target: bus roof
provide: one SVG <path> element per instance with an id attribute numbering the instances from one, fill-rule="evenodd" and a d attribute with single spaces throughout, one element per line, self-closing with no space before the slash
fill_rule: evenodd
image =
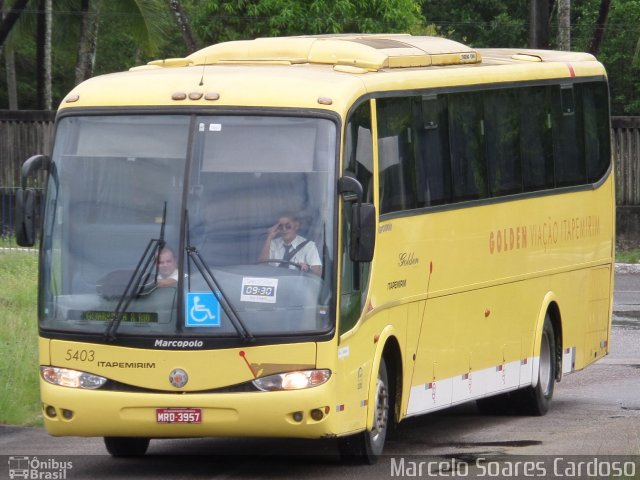
<path id="1" fill-rule="evenodd" d="M 77 86 L 63 101 L 61 107 L 133 106 L 260 106 L 271 107 L 319 108 L 345 112 L 358 97 L 372 92 L 446 87 L 454 85 L 469 85 L 583 76 L 605 76 L 603 66 L 590 54 L 558 51 L 519 49 L 473 49 L 454 41 L 442 38 L 401 34 L 347 34 L 272 38 L 226 42 L 207 47 L 184 58 L 157 60 L 124 72 L 96 77 Z"/>

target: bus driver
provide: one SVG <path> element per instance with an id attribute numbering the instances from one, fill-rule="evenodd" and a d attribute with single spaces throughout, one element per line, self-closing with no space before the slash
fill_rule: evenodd
<path id="1" fill-rule="evenodd" d="M 300 224 L 299 218 L 294 213 L 286 213 L 281 215 L 276 223 L 268 229 L 266 238 L 259 257 L 259 261 L 264 262 L 274 259 L 281 259 L 289 263 L 272 263 L 285 268 L 298 268 L 304 272 L 311 272 L 318 276 L 322 276 L 322 263 L 315 243 L 297 234 Z"/>

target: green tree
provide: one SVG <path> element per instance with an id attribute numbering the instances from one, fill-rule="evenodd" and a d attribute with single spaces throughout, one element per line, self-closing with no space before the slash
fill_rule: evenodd
<path id="1" fill-rule="evenodd" d="M 520 0 L 479 0 L 472 2 L 465 0 L 425 0 L 422 7 L 423 13 L 427 23 L 433 25 L 438 35 L 456 40 L 477 48 L 486 47 L 526 47 L 528 43 L 528 20 L 529 10 L 528 3 Z"/>
<path id="2" fill-rule="evenodd" d="M 195 30 L 205 43 L 211 44 L 229 40 L 274 36 L 316 34 L 380 32 L 405 32 L 418 31 L 422 26 L 423 21 L 418 2 L 413 0 L 389 0 L 385 1 L 355 0 L 210 0 L 205 3 L 194 0 L 184 0 L 183 4 L 188 11 Z"/>
<path id="3" fill-rule="evenodd" d="M 79 81 L 90 75 L 122 70 L 158 58 L 187 56 L 193 49 L 222 41 L 270 36 L 338 33 L 403 32 L 440 35 L 477 47 L 526 47 L 529 43 L 529 14 L 532 2 L 537 1 L 539 9 L 548 8 L 549 48 L 558 48 L 558 0 L 420 0 L 54 0 L 52 13 L 52 93 L 54 106 L 74 84 L 76 67 Z M 608 69 L 614 114 L 640 114 L 640 2 L 636 0 L 582 0 L 571 4 L 571 49 L 578 51 L 594 51 Z M 21 108 L 40 108 L 43 97 L 45 53 L 42 48 L 46 42 L 36 40 L 38 31 L 43 32 L 42 14 L 48 0 L 0 0 L 6 14 L 13 10 L 13 20 L 0 19 L 0 47 L 6 31 L 6 46 L 0 66 L 0 109 L 8 106 L 8 75 L 15 70 L 17 95 Z M 6 68 L 11 51 L 15 51 L 15 67 Z M 40 29 L 36 19 L 40 11 Z"/>
<path id="4" fill-rule="evenodd" d="M 189 53 L 195 52 L 198 48 L 199 43 L 194 33 L 190 22 L 186 12 L 179 0 L 168 0 L 168 5 L 170 10 L 181 33 L 188 52 Z"/>
<path id="5" fill-rule="evenodd" d="M 636 0 L 620 0 L 612 2 L 598 57 L 608 70 L 611 94 L 612 111 L 616 115 L 640 115 L 640 62 L 634 59 L 634 52 L 636 56 L 640 47 L 640 3 Z M 598 10 L 597 1 L 595 12 L 590 15 L 597 15 Z"/>
<path id="6" fill-rule="evenodd" d="M 165 2 L 161 0 L 81 0 L 80 9 L 81 26 L 75 74 L 75 84 L 79 83 L 92 75 L 95 65 L 95 61 L 98 45 L 98 32 L 101 19 L 116 15 L 120 16 L 119 23 L 120 27 L 129 32 L 147 54 L 156 53 L 168 27 L 168 12 Z"/>
<path id="7" fill-rule="evenodd" d="M 28 109 L 48 108 L 52 102 L 54 107 L 74 84 L 85 79 L 94 72 L 121 70 L 156 56 L 162 56 L 161 50 L 172 51 L 167 42 L 173 42 L 171 18 L 165 0 L 56 0 L 50 12 L 47 7 L 48 0 L 31 0 L 27 8 L 21 8 L 19 16 L 15 12 L 9 37 L 5 45 L 4 57 L 7 61 L 0 62 L 0 108 L 16 107 L 16 98 L 20 98 L 20 107 Z M 11 82 L 14 72 L 17 78 L 15 95 L 10 104 Z M 12 3 L 4 0 L 5 8 L 23 6 L 16 1 Z M 50 41 L 45 40 L 48 26 L 52 24 Z M 46 57 L 54 58 L 49 73 L 46 67 L 49 62 Z M 15 68 L 12 63 L 10 53 L 15 50 Z M 49 82 L 51 82 L 51 102 L 47 91 Z M 53 45 L 49 53 L 46 49 L 48 44 Z M 8 29 L 6 21 L 2 21 L 3 28 Z M 106 33 L 98 39 L 98 31 Z M 178 54 L 184 55 L 184 48 Z M 43 21 L 48 14 L 51 18 Z"/>

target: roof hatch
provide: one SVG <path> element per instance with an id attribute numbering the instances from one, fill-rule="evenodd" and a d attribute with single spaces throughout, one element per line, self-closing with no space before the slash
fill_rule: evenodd
<path id="1" fill-rule="evenodd" d="M 162 67 L 234 63 L 317 64 L 334 65 L 337 69 L 345 71 L 344 67 L 351 67 L 355 70 L 374 71 L 385 69 L 479 63 L 482 57 L 478 52 L 458 42 L 436 37 L 414 36 L 403 34 L 375 34 L 369 35 L 338 35 L 262 38 L 251 40 L 226 42 L 210 46 L 191 54 L 181 62 L 176 59 L 169 61 L 157 60 L 149 64 Z"/>

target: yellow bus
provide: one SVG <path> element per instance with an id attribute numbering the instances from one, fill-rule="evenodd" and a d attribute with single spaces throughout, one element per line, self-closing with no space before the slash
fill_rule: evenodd
<path id="1" fill-rule="evenodd" d="M 581 369 L 608 353 L 612 302 L 614 238 L 614 200 L 606 72 L 593 56 L 581 53 L 516 49 L 474 49 L 442 38 L 378 34 L 271 38 L 217 44 L 180 59 L 158 60 L 126 72 L 96 77 L 77 86 L 59 106 L 52 154 L 32 157 L 23 167 L 23 187 L 18 194 L 20 244 L 35 242 L 34 191 L 26 186 L 29 175 L 44 168 L 48 179 L 40 237 L 39 332 L 42 414 L 50 435 L 101 436 L 112 456 L 143 455 L 152 438 L 231 436 L 334 438 L 342 453 L 372 462 L 382 453 L 387 432 L 404 419 L 475 399 L 481 410 L 505 408 L 536 415 L 544 414 L 561 375 Z"/>

